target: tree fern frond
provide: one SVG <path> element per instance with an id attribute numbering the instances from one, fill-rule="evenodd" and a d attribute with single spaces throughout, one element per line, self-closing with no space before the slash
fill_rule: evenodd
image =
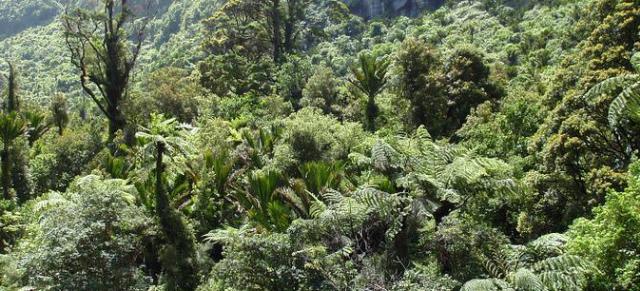
<path id="1" fill-rule="evenodd" d="M 505 278 L 506 276 L 506 271 L 508 271 L 509 270 L 505 270 L 495 262 L 484 255 L 478 255 L 479 259 L 486 272 L 492 277 L 497 278 Z"/>
<path id="2" fill-rule="evenodd" d="M 369 157 L 363 154 L 359 153 L 351 153 L 347 156 L 351 162 L 357 166 L 368 166 L 372 164 L 372 159 Z"/>
<path id="3" fill-rule="evenodd" d="M 391 217 L 397 214 L 397 210 L 401 203 L 399 197 L 396 195 L 391 194 L 369 187 L 365 187 L 355 191 L 352 196 L 367 206 L 373 209 L 377 212 L 381 214 L 382 217 Z"/>
<path id="4" fill-rule="evenodd" d="M 235 241 L 241 237 L 245 234 L 250 230 L 245 226 L 238 228 L 228 226 L 222 229 L 217 229 L 210 232 L 204 235 L 204 241 L 208 242 L 221 243 L 226 245 L 231 243 Z"/>
<path id="5" fill-rule="evenodd" d="M 549 271 L 561 271 L 580 270 L 584 270 L 588 268 L 587 264 L 581 257 L 570 255 L 563 255 L 554 257 L 543 260 L 533 265 L 533 270 L 538 272 Z"/>
<path id="6" fill-rule="evenodd" d="M 324 202 L 317 200 L 319 201 L 313 201 L 310 206 L 309 213 L 310 217 L 313 218 L 319 218 L 322 213 L 327 210 L 327 205 L 323 203 Z"/>
<path id="7" fill-rule="evenodd" d="M 513 290 L 506 281 L 498 279 L 475 279 L 465 283 L 459 291 L 494 291 L 509 290 Z"/>
<path id="8" fill-rule="evenodd" d="M 343 198 L 345 198 L 343 194 L 335 190 L 330 189 L 321 194 L 322 199 L 330 204 L 335 204 L 339 203 L 345 199 Z"/>
<path id="9" fill-rule="evenodd" d="M 631 58 L 631 60 L 630 61 L 636 72 L 636 73 L 640 74 L 640 53 L 635 53 Z"/>
<path id="10" fill-rule="evenodd" d="M 640 81 L 625 88 L 620 94 L 611 104 L 609 110 L 609 117 L 608 115 L 609 122 L 612 127 L 616 127 L 622 119 L 626 116 L 633 120 L 640 120 Z"/>
<path id="11" fill-rule="evenodd" d="M 529 269 L 521 268 L 515 272 L 510 274 L 508 280 L 511 284 L 519 290 L 532 291 L 542 291 L 547 290 L 542 280 L 535 274 Z"/>
<path id="12" fill-rule="evenodd" d="M 533 252 L 537 256 L 544 256 L 553 255 L 557 256 L 562 254 L 564 251 L 564 247 L 569 238 L 565 234 L 551 233 L 540 237 L 534 241 L 528 244 L 528 251 Z"/>
<path id="13" fill-rule="evenodd" d="M 538 276 L 543 283 L 548 289 L 555 290 L 579 291 L 583 290 L 584 281 L 584 277 L 578 274 L 567 274 L 559 272 L 549 271 L 551 272 L 541 272 Z"/>
<path id="14" fill-rule="evenodd" d="M 616 90 L 630 86 L 638 82 L 639 76 L 637 75 L 624 75 L 610 78 L 599 83 L 590 89 L 583 97 L 588 100 L 604 94 L 611 94 Z"/>
<path id="15" fill-rule="evenodd" d="M 397 158 L 398 153 L 387 143 L 381 140 L 377 140 L 373 146 L 371 150 L 371 156 L 372 163 L 375 169 L 379 171 L 383 172 L 387 171 L 394 166 L 394 162 Z"/>
<path id="16" fill-rule="evenodd" d="M 430 141 L 432 140 L 432 136 L 431 135 L 425 127 L 424 125 L 420 125 L 416 131 L 414 135 L 414 138 L 420 140 L 426 140 Z"/>

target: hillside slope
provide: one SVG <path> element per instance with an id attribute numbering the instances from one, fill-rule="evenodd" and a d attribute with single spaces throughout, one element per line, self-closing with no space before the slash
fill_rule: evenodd
<path id="1" fill-rule="evenodd" d="M 79 95 L 78 81 L 70 63 L 67 49 L 65 45 L 61 22 L 59 18 L 64 2 L 49 0 L 42 2 L 25 2 L 18 6 L 16 1 L 0 2 L 0 9 L 10 10 L 5 15 L 3 11 L 1 20 L 14 24 L 6 26 L 5 36 L 0 38 L 0 59 L 12 60 L 17 63 L 22 94 L 26 98 L 36 102 L 45 101 L 56 92 L 70 93 L 73 97 Z M 153 20 L 149 22 L 141 63 L 138 69 L 142 71 L 160 66 L 173 65 L 181 67 L 190 67 L 199 55 L 199 33 L 202 20 L 212 15 L 220 4 L 221 0 L 196 0 L 194 1 L 163 1 L 171 4 L 156 4 Z M 6 70 L 6 65 L 3 61 L 0 65 L 0 70 Z"/>

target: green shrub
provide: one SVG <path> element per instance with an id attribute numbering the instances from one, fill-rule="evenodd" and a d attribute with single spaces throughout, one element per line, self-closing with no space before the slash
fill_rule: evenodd
<path id="1" fill-rule="evenodd" d="M 152 220 L 144 213 L 143 209 L 135 205 L 136 189 L 122 180 L 104 180 L 97 176 L 88 176 L 76 180 L 65 193 L 51 192 L 31 204 L 29 208 L 33 215 L 28 222 L 29 233 L 19 241 L 16 251 L 13 255 L 22 274 L 21 284 L 39 289 L 54 290 L 146 290 L 151 280 L 144 275 L 141 266 L 144 262 L 143 249 L 143 240 L 153 234 Z"/>

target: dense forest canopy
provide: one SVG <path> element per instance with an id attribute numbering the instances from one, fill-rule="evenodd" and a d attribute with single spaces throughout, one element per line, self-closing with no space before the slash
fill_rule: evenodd
<path id="1" fill-rule="evenodd" d="M 452 290 L 640 290 L 640 0 L 209 0 L 0 0 L 0 290 Z"/>

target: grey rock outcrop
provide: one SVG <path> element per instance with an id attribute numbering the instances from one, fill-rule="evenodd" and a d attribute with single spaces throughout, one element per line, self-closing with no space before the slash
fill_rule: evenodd
<path id="1" fill-rule="evenodd" d="M 397 16 L 401 15 L 412 16 L 416 16 L 425 9 L 435 9 L 439 7 L 443 4 L 444 0 L 345 0 L 350 6 L 354 13 L 359 15 L 367 19 L 383 16 Z"/>

